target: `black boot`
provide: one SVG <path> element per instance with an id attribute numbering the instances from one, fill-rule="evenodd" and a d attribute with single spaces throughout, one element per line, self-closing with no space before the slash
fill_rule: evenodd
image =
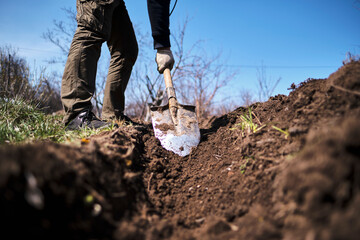
<path id="1" fill-rule="evenodd" d="M 66 130 L 78 130 L 82 128 L 86 127 L 94 129 L 100 129 L 104 128 L 109 127 L 113 124 L 110 122 L 103 121 L 97 118 L 93 112 L 89 109 L 80 113 L 72 120 L 70 122 L 66 127 Z M 117 127 L 117 123 L 116 126 L 114 127 Z"/>
<path id="2" fill-rule="evenodd" d="M 116 117 L 117 120 L 121 122 L 124 122 L 125 125 L 140 125 L 136 122 L 135 122 L 130 118 L 122 113 L 118 113 Z"/>

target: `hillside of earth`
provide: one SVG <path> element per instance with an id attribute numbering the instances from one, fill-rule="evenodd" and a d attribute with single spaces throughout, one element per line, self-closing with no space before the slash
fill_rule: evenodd
<path id="1" fill-rule="evenodd" d="M 360 61 L 351 61 L 325 79 L 309 79 L 294 87 L 288 96 L 278 95 L 265 102 L 256 103 L 247 108 L 241 107 L 226 115 L 212 119 L 201 125 L 201 143 L 187 157 L 181 157 L 162 148 L 150 124 L 123 126 L 110 132 L 105 132 L 74 144 L 60 144 L 44 141 L 30 144 L 4 145 L 0 146 L 0 221 L 3 238 L 16 239 L 22 237 L 41 239 L 226 239 L 330 239 L 358 239 L 360 230 Z"/>

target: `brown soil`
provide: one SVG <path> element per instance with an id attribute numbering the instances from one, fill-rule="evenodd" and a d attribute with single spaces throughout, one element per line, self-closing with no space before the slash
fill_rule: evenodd
<path id="1" fill-rule="evenodd" d="M 173 124 L 168 124 L 164 123 L 162 124 L 156 125 L 156 128 L 165 133 L 166 134 L 168 130 L 175 130 L 175 128 Z"/>
<path id="2" fill-rule="evenodd" d="M 351 62 L 341 68 L 327 79 L 309 79 L 302 83 L 287 96 L 281 95 L 270 98 L 267 102 L 252 104 L 251 109 L 259 131 L 241 131 L 241 115 L 249 114 L 248 109 L 239 108 L 227 115 L 214 119 L 201 129 L 202 138 L 200 144 L 189 156 L 182 158 L 162 148 L 149 125 L 123 127 L 112 132 L 92 137 L 89 143 L 84 142 L 74 146 L 45 143 L 16 146 L 4 146 L 0 148 L 0 219 L 4 237 L 7 233 L 14 239 L 21 236 L 39 239 L 358 239 L 360 230 L 360 62 Z"/>

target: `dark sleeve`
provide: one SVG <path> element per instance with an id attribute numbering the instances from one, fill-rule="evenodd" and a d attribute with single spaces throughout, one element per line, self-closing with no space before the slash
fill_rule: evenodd
<path id="1" fill-rule="evenodd" d="M 147 0 L 148 12 L 151 25 L 153 40 L 154 38 L 154 47 L 155 49 L 163 47 L 170 47 L 170 39 L 169 20 L 169 16 L 170 0 Z"/>

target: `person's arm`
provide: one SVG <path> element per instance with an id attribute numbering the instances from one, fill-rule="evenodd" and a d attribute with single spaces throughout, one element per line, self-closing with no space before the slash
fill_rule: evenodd
<path id="1" fill-rule="evenodd" d="M 169 18 L 169 14 L 170 0 L 147 0 L 148 6 L 148 10 L 151 26 L 154 43 L 154 49 L 157 49 L 156 57 L 155 60 L 157 64 L 157 69 L 161 74 L 167 68 L 172 69 L 174 64 L 174 60 L 171 49 L 170 40 Z"/>
<path id="2" fill-rule="evenodd" d="M 170 47 L 170 41 L 169 16 L 170 0 L 147 0 L 148 10 L 149 17 L 151 26 L 153 41 L 154 39 L 154 49 L 165 48 Z"/>

